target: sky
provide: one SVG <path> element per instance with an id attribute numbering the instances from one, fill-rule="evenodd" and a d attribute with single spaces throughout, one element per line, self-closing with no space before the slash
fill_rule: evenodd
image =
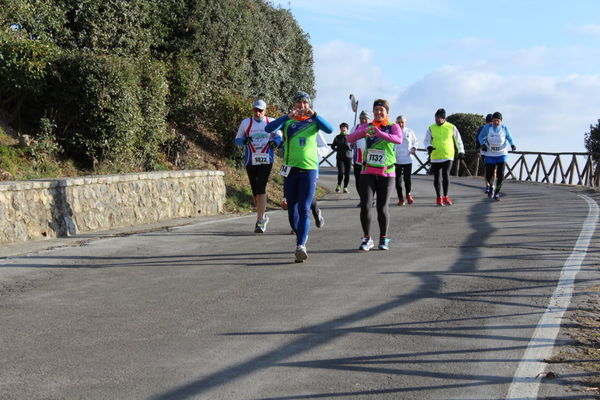
<path id="1" fill-rule="evenodd" d="M 503 121 L 510 129 L 519 151 L 576 152 L 585 151 L 584 136 L 600 118 L 600 0 L 573 0 L 566 2 L 531 0 L 497 0 L 492 2 L 477 0 L 287 0 L 272 2 L 277 6 L 290 10 L 304 31 L 309 35 L 313 50 L 317 93 L 313 107 L 336 128 L 342 122 L 355 123 L 348 95 L 354 94 L 358 101 L 358 108 L 371 111 L 373 101 L 380 97 L 391 102 L 390 117 L 404 115 L 421 143 L 437 109 L 444 107 L 448 115 L 455 113 L 472 113 L 485 115 L 499 110 L 503 115 Z"/>

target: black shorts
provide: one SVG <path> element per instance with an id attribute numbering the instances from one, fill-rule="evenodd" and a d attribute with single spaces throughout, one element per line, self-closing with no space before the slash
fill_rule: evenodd
<path id="1" fill-rule="evenodd" d="M 266 187 L 270 173 L 272 168 L 272 164 L 262 164 L 260 165 L 247 165 L 246 168 L 252 192 L 253 196 L 267 193 L 266 192 Z"/>

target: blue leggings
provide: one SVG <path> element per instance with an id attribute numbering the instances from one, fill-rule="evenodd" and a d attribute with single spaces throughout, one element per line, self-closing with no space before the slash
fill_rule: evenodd
<path id="1" fill-rule="evenodd" d="M 315 169 L 300 173 L 288 175 L 285 179 L 284 186 L 284 191 L 288 205 L 288 216 L 290 224 L 296 233 L 297 245 L 305 245 L 308 237 L 310 226 L 310 220 L 309 216 L 311 205 L 315 192 L 318 170 Z"/>

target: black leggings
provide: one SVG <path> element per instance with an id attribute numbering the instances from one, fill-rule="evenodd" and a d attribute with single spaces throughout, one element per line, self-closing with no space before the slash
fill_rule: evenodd
<path id="1" fill-rule="evenodd" d="M 360 174 L 360 190 L 361 208 L 360 217 L 362 229 L 365 236 L 370 236 L 371 212 L 373 199 L 376 193 L 377 218 L 380 230 L 380 236 L 386 236 L 389 225 L 389 219 L 388 203 L 393 190 L 394 177 L 388 177 Z"/>
<path id="2" fill-rule="evenodd" d="M 360 197 L 360 177 L 362 169 L 362 164 L 353 163 L 353 170 L 355 179 L 355 183 L 357 192 L 359 195 Z"/>
<path id="3" fill-rule="evenodd" d="M 336 160 L 336 163 L 338 172 L 337 185 L 341 185 L 343 179 L 343 186 L 345 189 L 348 185 L 350 177 L 350 173 L 352 165 L 352 158 L 341 158 Z"/>
<path id="4" fill-rule="evenodd" d="M 260 165 L 250 165 L 246 166 L 247 173 L 253 196 L 264 194 L 266 194 L 266 188 L 269 176 L 272 168 L 272 164 L 262 164 Z"/>
<path id="5" fill-rule="evenodd" d="M 492 164 L 486 163 L 486 181 L 491 188 L 493 186 L 494 172 L 496 172 L 496 186 L 494 194 L 498 194 L 502 186 L 504 178 L 504 171 L 506 163 L 504 162 L 500 162 L 496 164 Z"/>
<path id="6" fill-rule="evenodd" d="M 441 197 L 440 190 L 440 171 L 441 173 L 442 186 L 443 192 L 443 196 L 448 196 L 449 176 L 449 172 L 452 165 L 452 161 L 448 160 L 443 162 L 431 163 L 431 169 L 434 176 L 433 183 L 436 193 L 437 197 Z"/>
<path id="7" fill-rule="evenodd" d="M 395 164 L 396 170 L 395 185 L 397 194 L 399 199 L 403 198 L 402 180 L 404 181 L 404 185 L 406 190 L 406 194 L 411 193 L 411 183 L 412 163 L 410 164 Z"/>

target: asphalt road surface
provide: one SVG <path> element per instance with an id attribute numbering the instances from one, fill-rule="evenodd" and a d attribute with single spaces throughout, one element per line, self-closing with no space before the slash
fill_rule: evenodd
<path id="1" fill-rule="evenodd" d="M 295 238 L 290 233 L 285 210 L 271 210 L 266 234 L 253 234 L 254 215 L 224 216 L 195 220 L 193 224 L 133 235 L 95 239 L 78 246 L 67 246 L 0 259 L 0 399 L 506 399 L 518 367 L 539 361 L 522 358 L 558 284 L 560 276 L 590 214 L 588 200 L 599 197 L 580 188 L 507 182 L 501 202 L 488 201 L 479 178 L 453 178 L 450 194 L 456 205 L 435 207 L 431 177 L 419 176 L 413 179 L 414 205 L 398 207 L 392 197 L 389 251 L 357 252 L 362 234 L 353 179 L 350 194 L 328 194 L 319 203 L 327 222 L 321 230 L 312 226 L 308 244 L 309 259 L 303 264 L 294 263 Z M 575 283 L 571 308 L 575 308 L 598 281 L 599 236 L 594 232 L 588 247 L 578 250 L 584 257 Z M 561 369 L 558 379 L 542 379 L 538 398 L 591 399 L 594 395 L 577 389 L 586 372 Z M 551 340 L 538 342 L 535 346 L 557 350 L 570 343 L 561 331 L 554 348 Z M 332 189 L 335 185 L 333 170 L 321 173 L 321 184 Z M 371 234 L 377 238 L 379 232 L 375 218 Z"/>

